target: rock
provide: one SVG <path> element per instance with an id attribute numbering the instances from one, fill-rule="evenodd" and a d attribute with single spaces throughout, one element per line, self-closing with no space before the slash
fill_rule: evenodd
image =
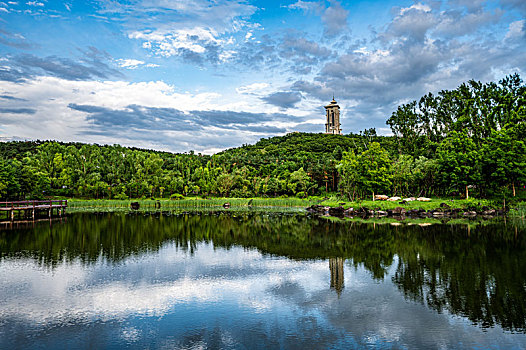
<path id="1" fill-rule="evenodd" d="M 488 209 L 482 212 L 484 213 L 481 214 L 489 216 L 493 216 L 497 214 L 497 211 L 493 209 Z"/>
<path id="2" fill-rule="evenodd" d="M 390 224 L 390 225 L 395 226 L 401 226 L 402 224 L 398 222 L 393 222 L 391 223 Z"/>
<path id="3" fill-rule="evenodd" d="M 440 207 L 441 208 L 449 209 L 450 207 L 449 205 L 445 203 L 442 203 L 439 205 Z"/>
<path id="4" fill-rule="evenodd" d="M 385 211 L 379 210 L 377 212 L 376 210 L 376 215 L 381 216 L 386 216 L 389 214 Z"/>
<path id="5" fill-rule="evenodd" d="M 404 198 L 403 201 L 408 202 L 414 201 L 417 199 L 414 197 L 410 197 L 408 198 Z"/>
<path id="6" fill-rule="evenodd" d="M 478 214 L 474 211 L 467 211 L 463 213 L 463 216 L 469 217 L 473 217 L 477 215 Z"/>
<path id="7" fill-rule="evenodd" d="M 440 211 L 435 211 L 432 213 L 433 217 L 443 217 L 444 215 L 444 213 Z"/>
<path id="8" fill-rule="evenodd" d="M 420 213 L 421 212 L 417 209 L 411 209 L 406 212 L 407 215 L 412 216 L 418 216 Z"/>
<path id="9" fill-rule="evenodd" d="M 401 200 L 401 197 L 398 197 L 394 196 L 396 197 L 391 197 L 386 200 L 388 201 L 397 201 Z"/>
<path id="10" fill-rule="evenodd" d="M 393 215 L 405 215 L 406 211 L 404 208 L 400 207 L 395 207 L 397 208 L 393 209 Z"/>
<path id="11" fill-rule="evenodd" d="M 345 210 L 343 214 L 347 216 L 354 216 L 356 214 L 354 210 L 354 208 L 349 208 Z"/>
<path id="12" fill-rule="evenodd" d="M 343 215 L 345 208 L 344 210 L 343 206 L 338 206 L 340 207 L 330 207 L 328 210 L 329 215 L 335 215 L 339 216 Z"/>
<path id="13" fill-rule="evenodd" d="M 359 215 L 363 215 L 365 216 L 369 214 L 369 210 L 367 208 L 363 207 L 362 207 L 358 209 L 358 213 Z"/>
<path id="14" fill-rule="evenodd" d="M 230 203 L 226 202 L 228 203 L 225 203 L 224 202 L 223 207 L 226 209 L 230 208 Z"/>
<path id="15" fill-rule="evenodd" d="M 313 213 L 323 214 L 326 210 L 325 209 L 326 207 L 319 205 L 312 205 L 312 206 L 307 208 L 307 211 Z"/>
<path id="16" fill-rule="evenodd" d="M 386 200 L 390 197 L 386 195 L 375 195 L 374 198 L 376 200 Z"/>
<path id="17" fill-rule="evenodd" d="M 420 201 L 427 202 L 431 201 L 431 199 L 426 197 L 419 197 L 415 200 Z"/>

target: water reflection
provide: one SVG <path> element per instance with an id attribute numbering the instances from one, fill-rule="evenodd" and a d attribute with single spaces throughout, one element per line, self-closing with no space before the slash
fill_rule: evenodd
<path id="1" fill-rule="evenodd" d="M 329 258 L 330 280 L 330 288 L 335 289 L 339 297 L 344 287 L 344 267 L 343 269 L 344 259 L 339 257 L 337 258 Z"/>
<path id="2" fill-rule="evenodd" d="M 214 348 L 344 348 L 363 346 L 426 347 L 516 346 L 525 344 L 525 334 L 512 334 L 508 331 L 525 333 L 526 255 L 524 223 L 484 223 L 469 228 L 461 225 L 408 226 L 372 225 L 353 222 L 334 222 L 298 214 L 266 215 L 252 213 L 156 215 L 107 213 L 103 214 L 74 214 L 63 224 L 43 225 L 0 232 L 0 349 L 19 341 L 26 348 L 38 343 L 56 349 L 90 342 L 88 347 L 121 347 L 126 345 L 179 348 L 205 347 Z"/>

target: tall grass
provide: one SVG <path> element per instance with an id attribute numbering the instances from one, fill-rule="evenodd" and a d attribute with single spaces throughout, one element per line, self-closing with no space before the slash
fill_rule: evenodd
<path id="1" fill-rule="evenodd" d="M 196 198 L 188 198 L 181 200 L 169 200 L 165 199 L 159 200 L 84 200 L 68 200 L 68 206 L 73 209 L 94 208 L 104 208 L 108 209 L 117 208 L 129 208 L 132 202 L 138 202 L 141 209 L 156 209 L 156 203 L 159 203 L 161 209 L 179 208 L 201 208 L 222 207 L 227 203 L 232 207 L 306 207 L 319 202 L 315 199 L 313 200 L 297 198 L 212 198 L 208 199 Z"/>
<path id="2" fill-rule="evenodd" d="M 526 202 L 521 202 L 516 205 L 514 205 L 510 211 L 510 216 L 522 218 L 526 218 Z"/>
<path id="3" fill-rule="evenodd" d="M 155 205 L 159 201 L 161 210 L 183 208 L 193 209 L 208 208 L 218 208 L 223 207 L 227 202 L 232 208 L 267 207 L 276 207 L 305 208 L 315 204 L 332 207 L 342 206 L 345 208 L 356 208 L 364 207 L 371 209 L 389 210 L 398 207 L 402 207 L 407 210 L 416 209 L 432 210 L 438 208 L 441 203 L 445 203 L 452 208 L 459 208 L 463 209 L 474 208 L 479 211 L 485 206 L 493 208 L 501 207 L 501 204 L 490 200 L 482 199 L 457 200 L 433 198 L 430 202 L 420 202 L 416 201 L 400 204 L 399 202 L 377 201 L 368 200 L 360 201 L 348 201 L 337 197 L 333 196 L 329 198 L 325 197 L 310 197 L 305 199 L 292 197 L 288 198 L 213 198 L 205 199 L 197 197 L 186 198 L 181 200 L 171 200 L 167 199 L 155 200 L 148 199 L 138 200 L 84 200 L 72 199 L 68 201 L 69 208 L 76 210 L 93 209 L 97 208 L 104 209 L 130 209 L 130 202 L 139 202 L 140 209 L 149 210 L 159 209 Z M 510 216 L 521 217 L 526 217 L 526 203 L 520 201 L 510 212 Z"/>

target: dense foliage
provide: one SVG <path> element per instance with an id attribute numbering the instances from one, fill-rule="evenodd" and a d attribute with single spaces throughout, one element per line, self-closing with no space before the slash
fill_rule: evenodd
<path id="1" fill-rule="evenodd" d="M 212 156 L 190 153 L 179 154 L 133 149 L 117 146 L 61 143 L 55 142 L 16 142 L 0 143 L 0 198 L 36 198 L 49 195 L 57 195 L 92 198 L 110 198 L 167 197 L 178 194 L 186 195 L 193 194 L 208 196 L 230 196 L 237 197 L 297 195 L 301 197 L 309 194 L 338 190 L 338 174 L 336 168 L 344 151 L 350 149 L 365 150 L 371 139 L 382 139 L 385 146 L 390 142 L 389 138 L 378 137 L 366 132 L 362 135 L 336 135 L 292 133 L 285 136 L 261 140 L 256 144 L 228 150 Z"/>
<path id="2" fill-rule="evenodd" d="M 363 154 L 357 157 L 352 152 L 344 155 L 340 168 L 344 192 L 352 198 L 357 191 L 363 195 L 367 192 L 390 189 L 392 193 L 404 195 L 441 195 L 462 194 L 469 197 L 469 188 L 473 188 L 479 196 L 492 196 L 504 194 L 509 191 L 515 196 L 517 186 L 526 183 L 526 87 L 518 75 L 512 75 L 497 83 L 483 83 L 470 81 L 451 91 L 442 91 L 436 96 L 429 94 L 416 101 L 400 106 L 387 121 L 394 135 L 397 151 L 395 155 L 390 148 L 391 168 L 385 161 L 379 162 L 379 157 L 385 157 L 384 152 L 376 146 L 376 158 Z"/>
<path id="3" fill-rule="evenodd" d="M 518 75 L 513 75 L 496 84 L 471 81 L 452 91 L 442 91 L 436 96 L 429 94 L 416 101 L 400 106 L 387 121 L 395 136 L 377 136 L 374 128 L 358 134 L 338 135 L 295 133 L 260 140 L 258 143 L 228 150 L 212 156 L 190 153 L 178 154 L 115 146 L 35 141 L 0 143 L 0 198 L 36 198 L 52 195 L 92 198 L 115 198 L 164 197 L 183 195 L 222 196 L 241 197 L 295 195 L 300 197 L 337 191 L 352 199 L 368 197 L 374 193 L 406 196 L 457 195 L 468 196 L 468 189 L 480 196 L 492 196 L 513 193 L 526 182 L 526 87 Z"/>

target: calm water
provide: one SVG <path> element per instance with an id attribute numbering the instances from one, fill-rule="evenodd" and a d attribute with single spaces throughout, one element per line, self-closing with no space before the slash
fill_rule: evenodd
<path id="1" fill-rule="evenodd" d="M 113 213 L 72 214 L 64 221 L 42 222 L 30 227 L 0 230 L 0 348 L 68 348 L 267 349 L 429 348 L 526 348 L 526 226 L 524 221 L 460 225 L 400 225 L 332 221 L 297 213 L 210 213 L 165 215 Z"/>

